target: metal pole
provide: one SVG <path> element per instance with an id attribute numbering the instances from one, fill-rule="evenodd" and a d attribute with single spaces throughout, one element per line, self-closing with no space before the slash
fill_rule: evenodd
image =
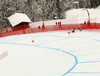
<path id="1" fill-rule="evenodd" d="M 81 11 L 86 10 L 88 14 L 88 20 L 90 23 L 90 16 L 89 11 L 85 8 Z"/>

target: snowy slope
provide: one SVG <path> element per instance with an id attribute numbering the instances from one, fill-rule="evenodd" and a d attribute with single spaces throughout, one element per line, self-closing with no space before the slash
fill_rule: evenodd
<path id="1" fill-rule="evenodd" d="M 8 52 L 8 55 L 2 59 L 0 61 L 0 76 L 95 76 L 93 75 L 98 76 L 100 75 L 100 65 L 99 67 L 100 61 L 100 51 L 99 53 L 100 47 L 99 49 L 100 43 L 100 33 L 88 32 L 82 31 L 84 32 L 77 32 L 69 34 L 67 32 L 69 31 L 60 31 L 58 32 L 52 32 L 40 33 L 23 35 L 0 38 L 0 48 Z M 32 40 L 34 40 L 33 44 L 32 41 Z"/>
<path id="2" fill-rule="evenodd" d="M 100 34 L 99 32 L 95 32 L 77 31 L 74 33 L 68 34 L 68 31 L 60 31 L 56 32 L 52 32 L 36 33 L 32 34 L 20 35 L 6 37 L 0 38 L 0 76 L 100 76 Z M 68 22 L 70 23 L 73 18 L 77 21 L 74 22 L 78 22 L 78 18 L 77 15 L 74 16 L 67 19 L 69 20 Z M 52 22 L 51 20 L 50 22 L 46 22 L 48 23 Z M 70 15 L 72 15 L 71 12 Z M 34 40 L 34 42 L 31 41 Z M 98 18 L 99 20 L 99 15 Z M 39 22 L 38 24 L 40 25 Z M 59 21 L 58 19 L 57 21 Z M 81 22 L 80 20 L 79 22 Z"/>
<path id="3" fill-rule="evenodd" d="M 66 15 L 65 19 L 53 20 L 48 21 L 44 21 L 45 25 L 45 26 L 52 25 L 56 25 L 56 22 L 61 22 L 63 24 L 73 24 L 80 23 L 84 23 L 85 20 L 87 23 L 88 19 L 88 14 L 86 10 L 80 9 L 72 9 L 67 11 L 66 11 L 65 15 Z M 95 9 L 86 9 L 89 11 L 90 17 L 90 22 L 93 23 L 100 23 L 100 12 L 99 14 L 100 11 L 99 7 Z M 39 21 L 41 22 L 34 22 L 30 23 L 30 27 L 35 27 L 42 26 L 43 25 L 43 21 Z"/>
<path id="4" fill-rule="evenodd" d="M 87 8 L 88 12 L 84 9 L 73 9 L 66 12 L 66 19 L 73 19 L 71 20 L 76 19 L 78 20 L 78 23 L 81 23 L 85 21 L 88 21 L 88 13 L 89 11 L 90 19 L 91 23 L 96 22 L 96 23 L 100 23 L 100 12 L 99 14 L 100 10 L 99 8 L 95 9 L 88 9 Z"/>

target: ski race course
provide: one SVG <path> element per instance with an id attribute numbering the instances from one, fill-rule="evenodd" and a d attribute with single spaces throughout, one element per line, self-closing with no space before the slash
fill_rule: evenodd
<path id="1" fill-rule="evenodd" d="M 14 30 L 8 31 L 1 33 L 0 34 L 0 76 L 100 76 L 100 19 L 98 9 L 88 9 L 90 13 L 90 21 L 88 24 L 87 12 L 84 10 L 83 12 L 82 9 L 77 9 L 69 11 L 68 11 L 66 15 L 66 19 L 58 20 L 44 21 L 45 25 L 45 27 L 42 27 L 42 21 L 38 22 L 31 23 L 29 28 Z M 71 32 L 74 27 L 76 28 L 75 32 L 73 33 Z M 56 25 L 55 23 L 58 22 L 63 22 L 59 25 Z M 81 29 L 82 31 L 79 30 Z"/>
<path id="2" fill-rule="evenodd" d="M 96 32 L 78 31 L 77 31 L 74 33 L 68 34 L 68 31 L 58 31 L 56 32 L 49 32 L 39 33 L 27 34 L 21 35 L 11 36 L 0 38 L 0 51 L 3 51 L 1 52 L 0 69 L 0 75 L 3 76 L 99 76 L 100 74 L 100 50 L 100 33 Z M 6 54 L 3 53 L 7 52 L 6 53 Z"/>

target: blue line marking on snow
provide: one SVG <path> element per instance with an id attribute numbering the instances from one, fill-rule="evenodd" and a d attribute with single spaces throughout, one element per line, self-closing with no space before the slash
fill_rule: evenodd
<path id="1" fill-rule="evenodd" d="M 93 63 L 100 62 L 100 61 L 85 61 L 83 62 L 78 62 L 78 64 L 87 63 Z"/>
<path id="2" fill-rule="evenodd" d="M 69 73 L 76 74 L 100 74 L 100 72 L 71 72 Z"/>
<path id="3" fill-rule="evenodd" d="M 100 74 L 100 72 L 71 72 L 75 67 L 77 64 L 91 63 L 93 63 L 100 62 L 100 61 L 90 61 L 78 62 L 77 58 L 78 57 L 74 55 L 69 52 L 74 52 L 76 51 L 71 51 L 67 52 L 63 50 L 57 48 L 47 47 L 42 46 L 38 45 L 35 45 L 33 46 L 44 48 L 51 49 L 63 52 L 72 56 L 75 58 L 75 63 L 67 72 L 62 75 L 63 76 L 67 75 L 68 73 L 77 74 Z M 10 44 L 21 45 L 32 46 L 34 45 L 29 44 L 18 43 L 14 43 L 20 40 L 15 41 L 11 40 L 10 42 L 8 38 L 6 41 L 0 42 L 0 44 Z M 95 41 L 100 42 L 100 40 L 98 40 L 90 38 L 90 39 Z M 55 36 L 55 37 L 59 37 L 64 39 L 67 38 L 69 37 L 62 38 L 64 37 L 59 36 Z M 79 38 L 89 38 L 87 37 L 76 37 Z M 54 36 L 52 35 L 43 35 L 46 36 Z M 75 37 L 73 36 L 69 38 Z M 63 39 L 59 39 L 57 40 L 61 40 Z M 77 56 L 81 56 L 83 55 L 79 55 Z M 39 37 L 41 37 L 40 35 Z M 33 37 L 33 36 L 32 35 L 32 37 Z M 54 39 L 54 41 L 55 41 L 55 40 Z M 87 54 L 86 53 L 86 55 L 87 55 Z"/>
<path id="4" fill-rule="evenodd" d="M 63 50 L 58 49 L 56 48 L 44 47 L 36 45 L 38 47 L 40 47 L 50 49 L 57 50 L 63 52 L 72 56 L 75 58 L 75 62 L 74 66 L 61 76 L 64 76 L 69 73 L 71 72 L 69 71 L 72 71 L 78 63 L 78 61 L 76 57 L 77 56 L 75 56 L 72 54 Z"/>
<path id="5" fill-rule="evenodd" d="M 98 42 L 100 42 L 100 40 L 95 39 L 91 39 Z"/>
<path id="6" fill-rule="evenodd" d="M 62 75 L 63 76 L 64 76 L 69 73 L 71 72 L 69 71 L 72 71 L 78 63 L 78 61 L 76 57 L 77 56 L 75 56 L 72 54 L 63 50 L 61 50 L 57 48 L 53 48 L 40 46 L 38 45 L 33 45 L 37 47 L 38 47 L 50 49 L 57 50 L 63 52 L 72 56 L 75 58 L 75 63 L 72 68 L 67 71 L 67 72 Z M 9 43 L 5 42 L 4 44 L 11 44 L 20 45 L 33 46 L 29 44 L 16 43 Z"/>

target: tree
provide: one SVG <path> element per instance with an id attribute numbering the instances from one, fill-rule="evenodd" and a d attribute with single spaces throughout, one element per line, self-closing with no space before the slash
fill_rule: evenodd
<path id="1" fill-rule="evenodd" d="M 91 7 L 94 8 L 99 6 L 100 4 L 100 0 L 90 0 Z"/>

